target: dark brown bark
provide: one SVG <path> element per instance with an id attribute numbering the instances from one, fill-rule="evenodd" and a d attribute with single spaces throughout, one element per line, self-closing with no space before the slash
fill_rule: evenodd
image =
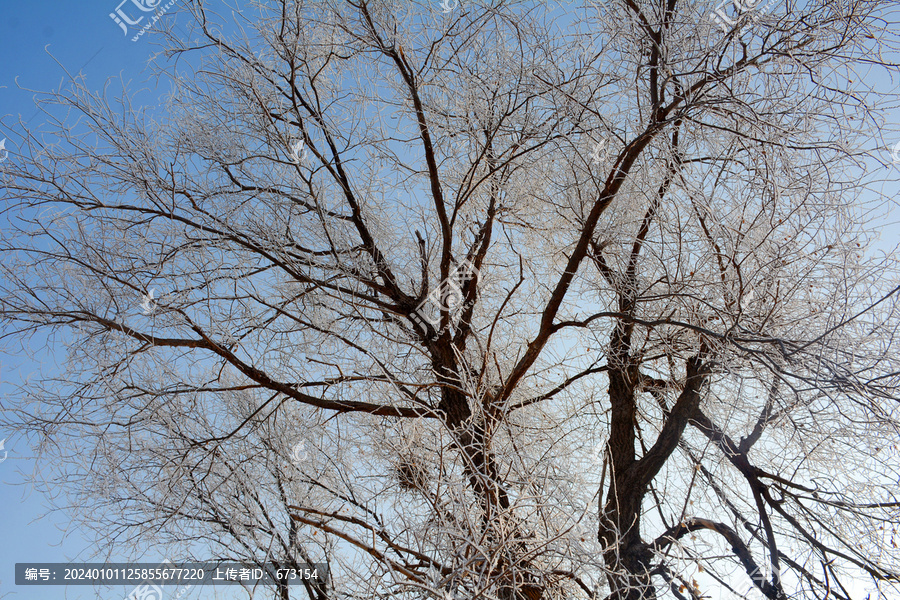
<path id="1" fill-rule="evenodd" d="M 651 578 L 653 550 L 641 537 L 641 508 L 650 483 L 675 449 L 691 417 L 699 406 L 702 389 L 708 377 L 710 366 L 703 351 L 686 361 L 686 378 L 684 387 L 675 404 L 668 413 L 660 434 L 653 446 L 638 460 L 635 454 L 637 403 L 637 385 L 640 375 L 634 361 L 625 350 L 630 345 L 630 330 L 621 324 L 612 338 L 612 347 L 619 350 L 611 356 L 619 367 L 610 371 L 610 400 L 612 408 L 612 419 L 609 447 L 613 477 L 605 502 L 601 507 L 599 538 L 606 548 L 604 559 L 611 572 L 608 579 L 612 591 L 611 600 L 641 600 L 656 597 Z"/>

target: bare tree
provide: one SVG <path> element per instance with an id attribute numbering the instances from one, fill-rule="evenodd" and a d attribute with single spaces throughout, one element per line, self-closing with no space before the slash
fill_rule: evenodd
<path id="1" fill-rule="evenodd" d="M 77 511 L 98 534 L 98 548 L 118 554 L 162 544 L 180 555 L 285 564 L 328 562 L 329 584 L 273 590 L 277 597 L 342 598 L 637 599 L 744 595 L 850 599 L 866 581 L 888 595 L 900 576 L 898 470 L 897 261 L 872 249 L 874 215 L 888 206 L 878 194 L 879 125 L 890 99 L 861 78 L 895 74 L 890 1 L 820 0 L 711 6 L 674 0 L 624 0 L 559 7 L 512 1 L 444 3 L 355 0 L 251 2 L 227 20 L 196 0 L 184 6 L 195 23 L 190 40 L 169 33 L 160 76 L 173 90 L 159 109 L 135 107 L 131 91 L 114 101 L 77 83 L 47 97 L 50 134 L 8 127 L 20 150 L 1 166 L 6 193 L 0 302 L 8 353 L 15 340 L 46 340 L 47 351 L 66 348 L 64 367 L 27 381 L 4 409 L 4 423 L 29 432 Z"/>

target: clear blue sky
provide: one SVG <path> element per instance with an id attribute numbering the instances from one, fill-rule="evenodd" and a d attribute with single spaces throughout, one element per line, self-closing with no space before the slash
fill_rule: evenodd
<path id="1" fill-rule="evenodd" d="M 13 127 L 20 117 L 32 127 L 39 124 L 42 116 L 36 112 L 33 90 L 53 90 L 79 72 L 85 74 L 89 88 L 100 89 L 108 78 L 115 77 L 141 82 L 145 81 L 147 61 L 159 48 L 152 29 L 136 41 L 131 40 L 140 27 L 130 27 L 127 36 L 110 16 L 122 0 L 89 0 L 82 2 L 67 0 L 0 0 L 0 117 L 6 127 Z M 48 504 L 43 496 L 24 485 L 35 466 L 26 443 L 14 432 L 0 431 L 0 440 L 6 438 L 7 459 L 0 463 L 0 596 L 4 600 L 93 600 L 99 596 L 92 586 L 67 587 L 23 587 L 14 585 L 14 563 L 27 561 L 60 562 L 81 560 L 88 543 L 77 530 L 69 530 L 67 521 L 62 514 L 44 515 Z M 31 366 L 25 356 L 17 366 L 5 360 L 0 364 L 0 399 L 10 391 L 9 382 L 16 381 L 39 363 L 54 362 L 55 356 L 35 355 Z M 180 598 L 184 600 L 233 597 L 220 588 L 197 588 Z M 178 14 L 181 0 L 177 0 L 168 12 L 174 20 L 176 32 L 187 23 L 187 16 Z M 104 599 L 122 600 L 131 588 L 120 587 L 98 593 Z M 121 9 L 134 20 L 141 14 L 129 2 Z M 172 597 L 178 589 L 167 587 L 166 598 Z"/>
<path id="2" fill-rule="evenodd" d="M 31 90 L 54 89 L 71 74 L 83 71 L 91 84 L 99 87 L 109 76 L 121 73 L 139 78 L 152 48 L 147 34 L 138 42 L 131 42 L 108 16 L 116 6 L 112 1 L 98 0 L 79 2 L 56 0 L 30 1 L 0 0 L 0 57 L 0 113 L 6 126 L 12 126 L 20 117 L 34 126 L 39 119 Z M 93 588 L 19 587 L 14 586 L 14 563 L 28 561 L 59 561 L 76 560 L 87 545 L 77 531 L 66 532 L 67 523 L 62 515 L 42 516 L 47 505 L 44 498 L 24 484 L 34 467 L 26 443 L 13 432 L 0 432 L 0 439 L 6 438 L 7 459 L 0 466 L 0 529 L 4 543 L 0 545 L 0 598 L 42 600 L 97 598 Z M 7 363 L 0 366 L 0 394 L 8 393 L 7 382 L 16 380 L 20 374 Z M 53 361 L 53 356 L 33 356 L 36 362 Z M 22 366 L 27 370 L 28 362 L 24 359 Z M 112 597 L 121 598 L 124 594 L 117 593 Z"/>

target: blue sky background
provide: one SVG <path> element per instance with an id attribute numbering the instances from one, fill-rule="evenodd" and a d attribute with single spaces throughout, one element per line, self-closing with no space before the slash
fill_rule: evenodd
<path id="1" fill-rule="evenodd" d="M 132 43 L 135 28 L 126 35 L 109 16 L 121 0 L 89 0 L 82 2 L 67 0 L 0 0 L 0 117 L 8 128 L 20 119 L 31 127 L 38 125 L 41 117 L 34 105 L 34 90 L 52 90 L 67 82 L 70 74 L 84 73 L 89 89 L 100 89 L 111 76 L 144 84 L 148 60 L 158 51 L 152 31 Z M 70 530 L 63 514 L 45 514 L 48 504 L 42 495 L 30 489 L 27 482 L 35 466 L 26 442 L 13 432 L 0 432 L 0 439 L 6 438 L 7 458 L 0 466 L 0 599 L 44 600 L 109 598 L 122 599 L 130 588 L 98 591 L 91 587 L 15 587 L 13 565 L 17 562 L 60 562 L 85 560 L 89 542 L 78 531 Z M 40 365 L 54 362 L 55 357 L 43 351 L 14 365 L 4 360 L 0 365 L 0 399 L 10 391 L 9 384 L 21 379 Z M 246 597 L 227 594 L 220 588 L 198 588 L 184 595 L 184 599 Z M 886 250 L 897 243 L 897 225 L 889 225 L 884 228 L 879 246 Z M 885 174 L 885 194 L 896 196 L 898 167 L 894 164 Z M 187 15 L 178 15 L 180 2 L 170 12 L 175 32 L 186 33 Z M 883 148 L 885 141 L 892 145 L 900 139 L 872 140 L 872 148 Z M 176 588 L 168 588 L 167 599 L 174 595 Z M 892 223 L 897 220 L 889 217 L 884 223 Z"/>
<path id="2" fill-rule="evenodd" d="M 139 42 L 131 42 L 108 16 L 117 4 L 106 0 L 90 0 L 86 2 L 47 0 L 28 2 L 0 0 L 0 38 L 2 46 L 0 65 L 0 111 L 5 125 L 10 126 L 20 119 L 33 127 L 41 118 L 34 104 L 34 90 L 53 90 L 69 78 L 68 74 L 84 73 L 91 87 L 100 87 L 108 77 L 120 74 L 139 78 L 153 49 L 146 34 Z M 26 483 L 35 466 L 25 440 L 16 437 L 15 432 L 0 432 L 0 438 L 6 437 L 7 458 L 0 466 L 0 532 L 0 598 L 43 600 L 97 598 L 97 592 L 91 587 L 18 587 L 14 585 L 14 566 L 15 562 L 44 561 L 62 562 L 78 560 L 87 546 L 87 540 L 76 531 L 69 530 L 64 515 L 46 514 L 47 503 L 44 497 L 30 488 Z M 7 394 L 8 385 L 42 362 L 54 360 L 52 356 L 35 355 L 31 366 L 26 356 L 13 372 L 9 364 L 0 365 L 0 393 Z M 117 589 L 108 597 L 123 598 L 123 589 Z"/>
<path id="3" fill-rule="evenodd" d="M 159 50 L 151 30 L 135 42 L 130 41 L 137 29 L 131 27 L 127 36 L 109 16 L 122 0 L 89 0 L 82 2 L 55 0 L 0 0 L 0 117 L 6 127 L 14 127 L 20 118 L 31 128 L 40 124 L 43 117 L 34 105 L 35 91 L 53 90 L 69 81 L 70 75 L 84 74 L 89 88 L 97 90 L 112 76 L 142 84 L 146 78 L 148 60 Z M 4 600 L 85 600 L 98 598 L 122 600 L 132 589 L 124 586 L 98 591 L 91 586 L 14 586 L 14 568 L 15 562 L 63 562 L 87 559 L 88 540 L 77 531 L 70 528 L 64 515 L 56 513 L 47 514 L 48 501 L 27 484 L 35 465 L 26 441 L 14 432 L 0 432 L 0 440 L 5 439 L 6 459 L 0 465 L 0 581 L 0 597 Z M 39 365 L 55 362 L 55 357 L 43 350 L 30 357 L 24 356 L 14 365 L 5 356 L 0 363 L 0 399 L 10 391 L 10 384 L 25 377 Z M 247 598 L 247 594 L 226 593 L 223 588 L 194 588 L 180 599 Z M 169 12 L 175 31 L 185 32 L 186 15 L 178 15 L 179 1 Z M 178 593 L 178 587 L 166 587 L 166 600 Z M 6 149 L 14 151 L 14 144 L 9 139 Z M 152 560 L 164 557 L 147 557 Z"/>

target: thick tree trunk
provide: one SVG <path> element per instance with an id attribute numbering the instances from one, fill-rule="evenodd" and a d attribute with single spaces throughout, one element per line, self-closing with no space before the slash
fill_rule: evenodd
<path id="1" fill-rule="evenodd" d="M 639 525 L 639 512 L 635 510 L 633 500 L 624 498 L 617 511 L 609 502 L 600 526 L 600 539 L 608 549 L 604 554 L 604 561 L 609 571 L 607 578 L 611 591 L 608 600 L 643 600 L 656 598 L 650 575 L 650 561 L 653 555 L 641 539 Z"/>
<path id="2" fill-rule="evenodd" d="M 608 446 L 612 476 L 605 503 L 601 499 L 598 538 L 605 547 L 604 561 L 609 570 L 608 580 L 611 589 L 610 600 L 643 600 L 656 598 L 651 578 L 652 551 L 641 537 L 641 507 L 650 483 L 675 449 L 690 419 L 700 404 L 701 392 L 710 371 L 710 364 L 703 361 L 707 351 L 702 343 L 700 353 L 685 360 L 685 379 L 683 388 L 672 408 L 666 411 L 666 417 L 657 440 L 639 459 L 636 454 L 638 385 L 641 379 L 639 366 L 631 353 L 631 326 L 621 321 L 612 335 L 610 346 L 609 394 L 611 410 L 610 436 Z M 628 299 L 622 301 L 622 309 L 632 308 Z"/>

